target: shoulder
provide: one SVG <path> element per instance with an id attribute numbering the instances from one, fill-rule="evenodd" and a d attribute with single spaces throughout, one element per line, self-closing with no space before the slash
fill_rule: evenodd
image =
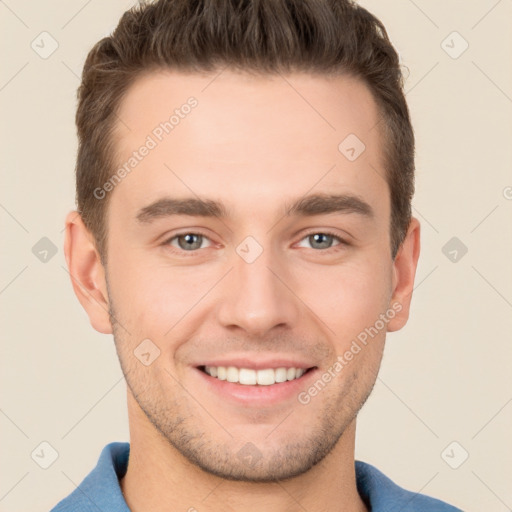
<path id="1" fill-rule="evenodd" d="M 462 510 L 442 501 L 426 495 L 409 491 L 399 486 L 372 465 L 361 461 L 355 461 L 356 477 L 358 491 L 362 498 L 369 506 L 372 512 L 397 512 L 403 510 L 407 510 L 407 512 L 462 512 Z"/>
<path id="2" fill-rule="evenodd" d="M 129 454 L 129 443 L 114 442 L 105 446 L 102 451 L 97 464 L 93 470 L 88 474 L 74 491 L 58 503 L 50 512 L 89 512 L 101 510 L 108 510 L 114 512 L 129 512 L 119 485 L 119 477 L 125 475 Z"/>

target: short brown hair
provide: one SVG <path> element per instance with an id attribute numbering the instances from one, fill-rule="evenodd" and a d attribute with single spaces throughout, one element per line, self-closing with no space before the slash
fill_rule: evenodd
<path id="1" fill-rule="evenodd" d="M 380 116 L 379 129 L 384 141 L 384 164 L 391 202 L 390 246 L 394 258 L 404 238 L 411 219 L 411 201 L 414 191 L 414 136 L 403 89 L 403 79 L 398 56 L 381 21 L 351 0 L 159 0 L 153 3 L 142 3 L 124 13 L 112 35 L 99 41 L 88 54 L 78 92 L 78 107 L 76 116 L 79 144 L 76 168 L 76 195 L 77 207 L 86 226 L 92 233 L 102 261 L 106 263 L 107 213 L 109 195 L 99 200 L 93 192 L 111 177 L 116 167 L 114 135 L 121 100 L 136 78 L 147 71 L 164 69 L 199 72 L 214 71 L 226 67 L 265 74 L 299 71 L 321 74 L 344 73 L 360 78 L 370 89 L 376 101 Z"/>

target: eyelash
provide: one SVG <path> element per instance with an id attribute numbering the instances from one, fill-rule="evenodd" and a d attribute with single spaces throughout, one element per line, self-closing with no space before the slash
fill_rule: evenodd
<path id="1" fill-rule="evenodd" d="M 302 241 L 310 236 L 317 234 L 321 234 L 331 236 L 340 243 L 327 249 L 310 249 L 319 253 L 325 253 L 330 254 L 338 251 L 350 245 L 347 241 L 335 233 L 329 230 L 321 230 L 319 231 L 313 231 L 305 234 L 300 241 Z M 200 250 L 187 251 L 171 246 L 170 244 L 173 240 L 185 235 L 199 235 L 209 240 L 208 236 L 200 231 L 188 231 L 176 234 L 164 241 L 162 245 L 171 248 L 171 252 L 176 254 L 183 255 L 187 257 L 196 255 Z"/>

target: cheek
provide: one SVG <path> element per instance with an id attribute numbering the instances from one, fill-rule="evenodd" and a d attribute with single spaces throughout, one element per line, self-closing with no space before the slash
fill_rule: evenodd
<path id="1" fill-rule="evenodd" d="M 304 301 L 332 330 L 337 338 L 346 342 L 356 336 L 366 328 L 373 325 L 381 313 L 385 312 L 389 306 L 389 300 L 391 293 L 391 275 L 390 266 L 374 260 L 373 262 L 359 262 L 351 264 L 327 267 L 319 267 L 317 272 L 311 271 L 307 274 L 307 286 L 302 286 Z"/>
<path id="2" fill-rule="evenodd" d="M 174 268 L 160 264 L 154 264 L 145 260 L 142 255 L 139 259 L 134 255 L 109 262 L 112 268 L 109 272 L 110 290 L 119 320 L 124 322 L 134 338 L 148 338 L 156 340 L 168 339 L 172 330 L 187 314 L 207 291 L 211 278 L 198 268 Z"/>

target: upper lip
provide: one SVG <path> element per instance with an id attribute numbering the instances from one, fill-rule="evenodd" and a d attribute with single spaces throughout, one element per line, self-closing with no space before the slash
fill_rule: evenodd
<path id="1" fill-rule="evenodd" d="M 225 367 L 234 366 L 232 367 L 252 369 L 256 370 L 274 368 L 301 368 L 305 370 L 314 367 L 315 365 L 311 363 L 288 357 L 278 357 L 274 356 L 270 358 L 266 358 L 245 356 L 246 357 L 227 357 L 216 359 L 207 360 L 195 365 L 196 367 L 209 366 L 218 367 L 220 366 Z"/>

